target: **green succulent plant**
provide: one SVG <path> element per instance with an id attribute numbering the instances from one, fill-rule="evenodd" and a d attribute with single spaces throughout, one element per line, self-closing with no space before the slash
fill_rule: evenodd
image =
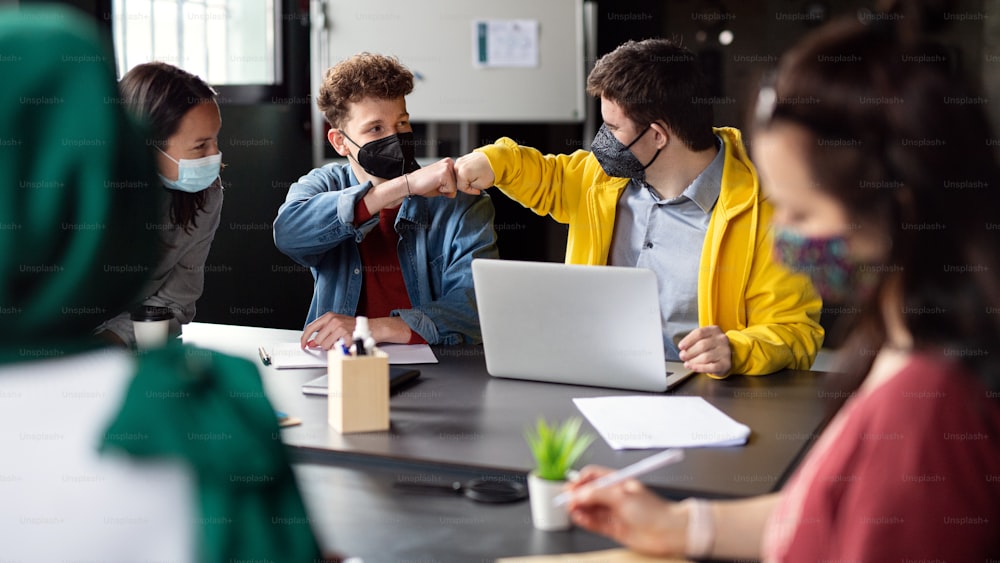
<path id="1" fill-rule="evenodd" d="M 524 433 L 536 463 L 536 473 L 540 478 L 548 480 L 563 480 L 573 465 L 583 454 L 593 441 L 595 437 L 587 433 L 580 433 L 581 419 L 572 416 L 560 425 L 554 424 L 550 426 L 543 418 L 539 418 L 534 428 L 530 428 Z"/>

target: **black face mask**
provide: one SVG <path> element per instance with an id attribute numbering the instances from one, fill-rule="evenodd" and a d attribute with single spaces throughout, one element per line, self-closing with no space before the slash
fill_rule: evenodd
<path id="1" fill-rule="evenodd" d="M 644 165 L 637 159 L 630 149 L 634 144 L 640 140 L 651 127 L 647 126 L 630 144 L 624 145 L 602 124 L 592 143 L 591 150 L 606 174 L 613 177 L 630 178 L 642 181 L 645 177 L 645 170 L 653 163 L 660 153 L 659 149 L 652 159 Z"/>
<path id="2" fill-rule="evenodd" d="M 356 160 L 359 164 L 369 175 L 386 180 L 393 179 L 420 168 L 415 159 L 415 142 L 412 132 L 403 132 L 378 139 L 367 143 L 363 146 L 359 145 L 347 136 L 344 130 L 339 130 L 343 136 L 360 149 Z"/>

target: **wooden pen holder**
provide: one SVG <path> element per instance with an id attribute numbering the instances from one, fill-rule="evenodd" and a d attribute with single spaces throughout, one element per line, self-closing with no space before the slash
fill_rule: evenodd
<path id="1" fill-rule="evenodd" d="M 328 422 L 339 434 L 349 433 L 389 430 L 389 370 L 388 355 L 376 349 L 373 354 L 361 356 L 347 356 L 331 352 L 328 356 Z"/>

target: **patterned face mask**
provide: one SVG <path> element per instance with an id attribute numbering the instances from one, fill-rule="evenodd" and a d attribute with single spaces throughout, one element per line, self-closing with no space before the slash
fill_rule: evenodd
<path id="1" fill-rule="evenodd" d="M 629 149 L 650 129 L 649 125 L 628 145 L 623 144 L 607 129 L 606 125 L 602 125 L 596 135 L 591 147 L 591 151 L 597 159 L 603 170 L 608 176 L 644 180 L 645 176 L 645 169 L 655 161 L 661 151 L 659 149 L 649 163 L 643 165 Z"/>
<path id="2" fill-rule="evenodd" d="M 790 269 L 807 275 L 824 301 L 839 303 L 850 303 L 859 301 L 868 295 L 877 282 L 877 274 L 871 273 L 849 258 L 847 240 L 841 236 L 823 238 L 805 237 L 780 228 L 775 231 L 773 249 L 775 259 Z"/>

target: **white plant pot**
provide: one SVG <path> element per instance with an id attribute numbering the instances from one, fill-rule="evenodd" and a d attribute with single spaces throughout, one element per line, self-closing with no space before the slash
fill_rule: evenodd
<path id="1" fill-rule="evenodd" d="M 563 480 L 557 481 L 543 479 L 537 476 L 534 471 L 528 475 L 528 485 L 530 504 L 533 524 L 536 529 L 544 531 L 555 531 L 566 530 L 570 528 L 571 522 L 566 504 L 557 507 L 552 500 L 563 491 L 567 481 Z"/>

